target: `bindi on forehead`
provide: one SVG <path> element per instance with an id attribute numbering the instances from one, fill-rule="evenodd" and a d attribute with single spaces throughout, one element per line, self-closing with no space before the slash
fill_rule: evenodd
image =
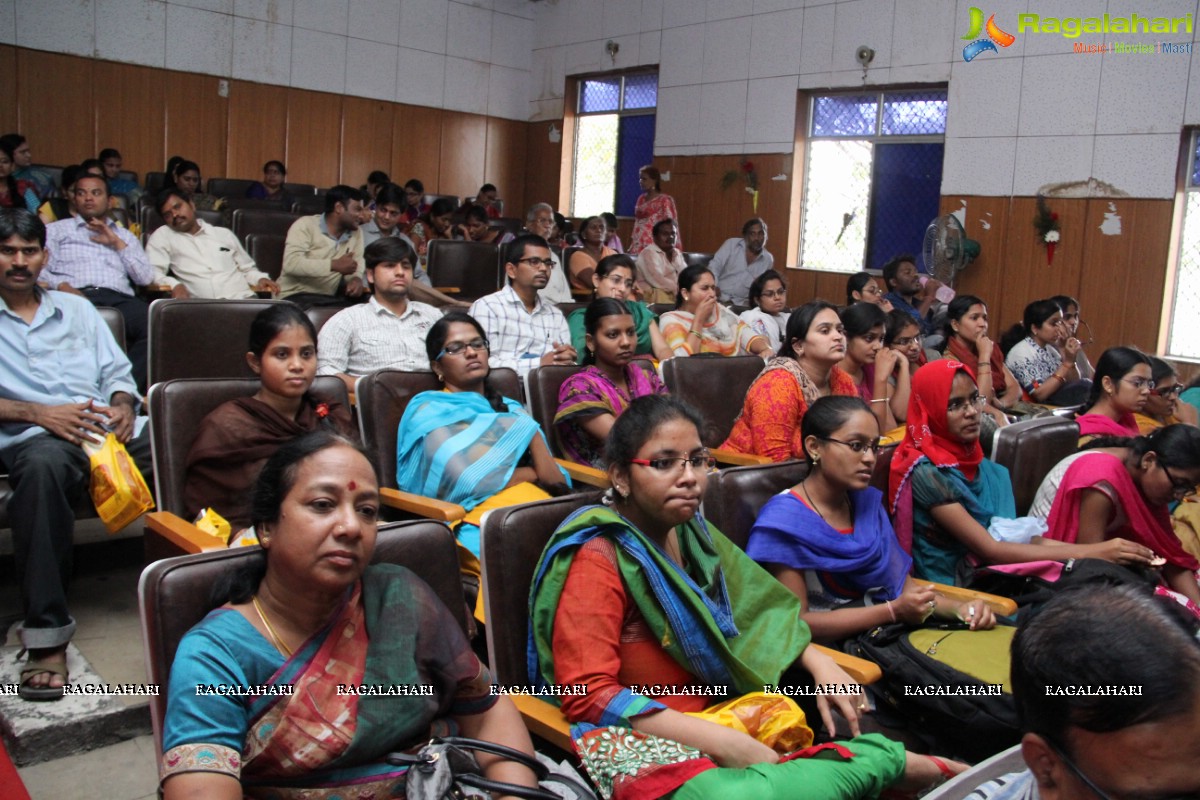
<path id="1" fill-rule="evenodd" d="M 347 488 L 349 491 L 353 491 L 357 489 L 357 483 L 352 480 L 347 483 Z"/>

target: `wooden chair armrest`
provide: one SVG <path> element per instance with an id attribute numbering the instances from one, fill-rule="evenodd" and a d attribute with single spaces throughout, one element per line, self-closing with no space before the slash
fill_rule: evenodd
<path id="1" fill-rule="evenodd" d="M 593 467 L 566 460 L 555 458 L 556 463 L 566 471 L 573 481 L 605 489 L 610 488 L 610 482 L 607 473 Z"/>
<path id="2" fill-rule="evenodd" d="M 932 587 L 952 601 L 962 603 L 981 600 L 992 609 L 997 616 L 1010 616 L 1016 612 L 1018 607 L 1016 602 L 1009 598 L 941 583 L 931 583 Z"/>
<path id="3" fill-rule="evenodd" d="M 435 286 L 434 289 L 444 294 L 457 294 L 461 293 L 461 288 L 456 286 Z"/>
<path id="4" fill-rule="evenodd" d="M 864 686 L 877 682 L 882 678 L 882 672 L 880 667 L 874 663 L 825 646 L 812 644 L 819 651 L 829 656 L 849 675 Z"/>
<path id="5" fill-rule="evenodd" d="M 169 549 L 177 549 L 181 555 L 228 548 L 227 543 L 172 513 L 159 511 L 146 514 L 144 518 L 144 525 L 147 530 L 165 540 L 162 544 Z"/>
<path id="6" fill-rule="evenodd" d="M 394 488 L 380 487 L 380 500 L 385 506 L 421 516 L 425 518 L 447 522 L 452 522 L 460 520 L 465 517 L 467 512 L 462 506 L 412 493 L 405 492 Z"/>
<path id="7" fill-rule="evenodd" d="M 573 751 L 569 724 L 560 708 L 535 696 L 515 694 L 510 696 L 521 715 L 528 730 L 561 750 L 569 753 Z"/>
<path id="8" fill-rule="evenodd" d="M 768 464 L 774 463 L 769 457 L 753 454 L 747 454 L 725 449 L 715 448 L 710 448 L 709 452 L 721 464 L 735 466 L 750 466 Z"/>

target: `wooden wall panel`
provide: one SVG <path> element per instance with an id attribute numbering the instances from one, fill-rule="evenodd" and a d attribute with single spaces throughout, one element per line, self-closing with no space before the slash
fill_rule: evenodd
<path id="1" fill-rule="evenodd" d="M 241 81 L 231 81 L 229 101 L 229 139 L 226 159 L 220 173 L 209 170 L 213 177 L 261 178 L 263 164 L 270 160 L 282 160 L 289 169 L 286 181 L 302 181 L 293 174 L 295 165 L 287 161 L 288 91 L 287 87 L 271 86 Z"/>
<path id="2" fill-rule="evenodd" d="M 227 135 L 229 116 L 229 101 L 218 94 L 218 77 L 165 71 L 165 152 L 167 156 L 180 155 L 196 162 L 201 168 L 203 177 L 223 177 L 219 173 L 226 171 Z M 165 165 L 165 159 L 154 171 L 161 171 Z M 258 170 L 249 177 L 259 177 Z"/>
<path id="3" fill-rule="evenodd" d="M 96 155 L 92 79 L 95 62 L 90 59 L 23 49 L 17 51 L 17 93 L 19 98 L 18 129 L 29 139 L 34 163 L 56 165 L 76 163 Z"/>
<path id="4" fill-rule="evenodd" d="M 527 206 L 525 195 L 525 167 L 527 159 L 527 124 L 515 121 L 487 117 L 484 181 L 497 185 L 500 198 L 504 200 L 505 217 L 523 217 Z"/>
<path id="5" fill-rule="evenodd" d="M 96 112 L 96 153 L 107 147 L 114 147 L 122 153 L 123 169 L 135 171 L 142 177 L 148 171 L 161 170 L 167 158 L 164 153 L 165 121 L 163 112 L 165 93 L 161 70 L 112 62 L 96 61 L 94 76 L 97 95 Z"/>
<path id="6" fill-rule="evenodd" d="M 438 179 L 439 192 L 464 196 L 473 196 L 485 181 L 485 165 L 487 130 L 487 117 L 445 110 L 442 121 L 441 152 L 444 156 L 440 159 Z"/>
<path id="7" fill-rule="evenodd" d="M 1005 323 L 1010 323 L 1020 316 L 1024 303 L 1020 298 L 1006 296 L 1006 285 L 1010 293 L 1018 279 L 1011 273 L 1007 256 L 1010 197 L 978 197 L 944 196 L 941 201 L 941 213 L 951 213 L 965 208 L 965 231 L 968 237 L 980 242 L 981 255 L 958 276 L 955 287 L 962 293 L 974 294 L 984 300 L 988 307 L 990 323 L 989 333 L 993 339 L 998 339 Z"/>
<path id="8" fill-rule="evenodd" d="M 339 172 L 341 183 L 357 186 L 364 184 L 369 173 L 374 170 L 384 170 L 393 180 L 401 185 L 409 178 L 397 176 L 391 167 L 394 114 L 392 103 L 362 98 L 344 97 L 343 102 L 341 163 Z"/>
<path id="9" fill-rule="evenodd" d="M 320 186 L 330 186 L 338 182 L 340 161 L 342 96 L 297 89 L 288 89 L 287 159 L 289 171 L 288 177 L 291 182 L 308 183 Z"/>
<path id="10" fill-rule="evenodd" d="M 0 129 L 3 133 L 14 132 L 19 130 L 18 107 L 17 64 L 17 48 L 0 44 Z"/>
<path id="11" fill-rule="evenodd" d="M 391 161 L 391 174 L 394 180 L 401 185 L 413 178 L 420 180 L 428 193 L 451 192 L 439 186 L 439 167 L 441 159 L 443 111 L 438 109 L 400 104 L 395 104 L 394 109 Z"/>
<path id="12" fill-rule="evenodd" d="M 560 188 L 560 179 L 563 145 L 561 140 L 557 143 L 549 141 L 550 122 L 536 122 L 527 124 L 526 131 L 525 190 L 526 208 L 536 202 L 547 202 L 557 207 Z M 628 235 L 623 232 L 623 240 L 628 241 Z M 557 125 L 561 129 L 561 122 Z"/>

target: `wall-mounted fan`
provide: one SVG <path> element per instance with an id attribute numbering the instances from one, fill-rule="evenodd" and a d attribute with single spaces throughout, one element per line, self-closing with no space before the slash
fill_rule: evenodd
<path id="1" fill-rule="evenodd" d="M 926 271 L 938 280 L 953 288 L 957 274 L 979 255 L 981 248 L 978 242 L 968 238 L 958 218 L 951 214 L 946 214 L 934 219 L 929 225 L 925 233 L 922 251 Z"/>

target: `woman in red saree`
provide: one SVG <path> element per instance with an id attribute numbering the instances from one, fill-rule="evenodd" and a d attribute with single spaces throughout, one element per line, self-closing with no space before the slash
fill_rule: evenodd
<path id="1" fill-rule="evenodd" d="M 653 230 L 655 225 L 662 220 L 670 219 L 678 221 L 679 217 L 673 198 L 661 191 L 661 173 L 654 167 L 649 165 L 642 168 L 639 173 L 639 184 L 643 191 L 636 201 L 634 213 L 634 226 L 629 245 L 625 252 L 635 257 L 644 248 L 654 243 Z M 679 250 L 683 249 L 681 236 L 677 234 L 675 247 Z"/>

